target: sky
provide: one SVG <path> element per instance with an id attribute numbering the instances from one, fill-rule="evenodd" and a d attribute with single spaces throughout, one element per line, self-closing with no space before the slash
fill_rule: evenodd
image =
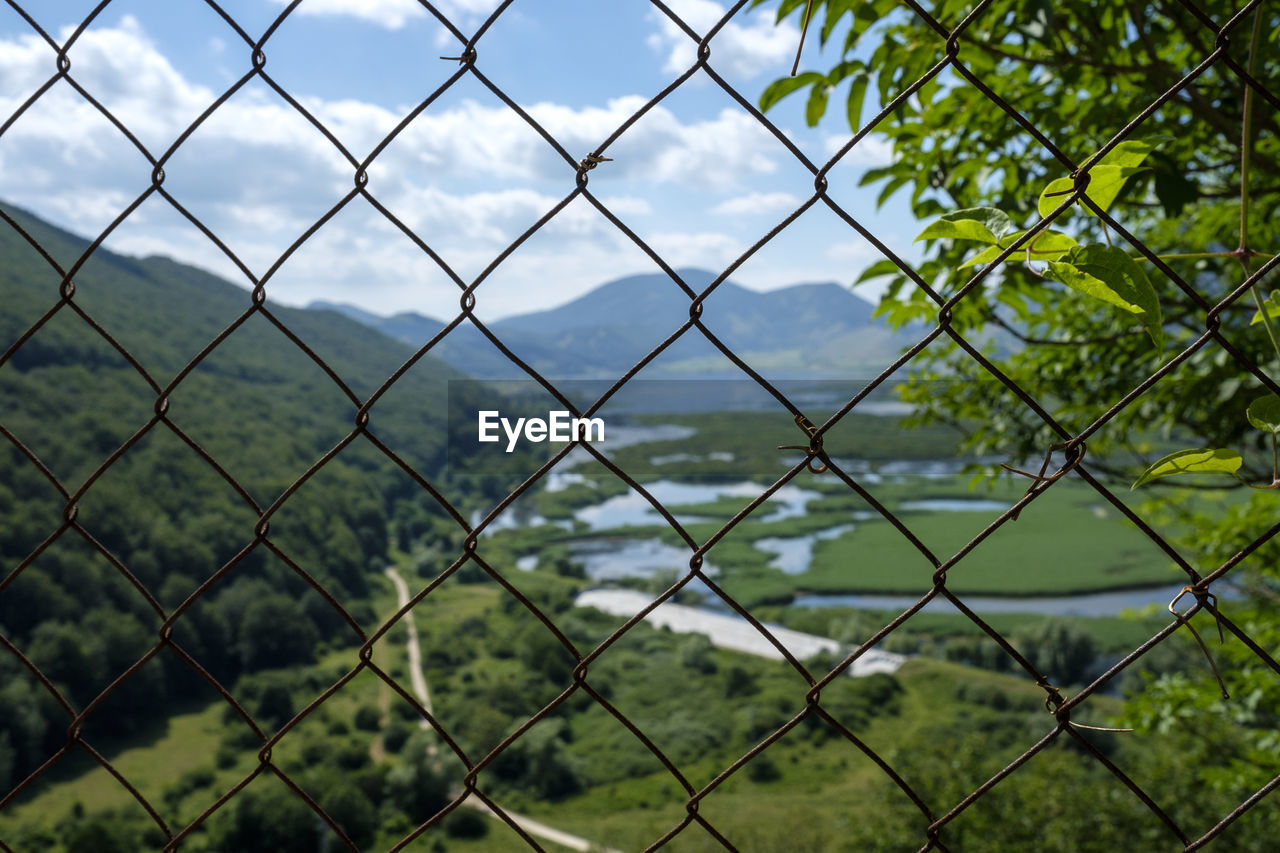
<path id="1" fill-rule="evenodd" d="M 782 145 L 701 70 L 624 133 L 589 177 L 589 190 L 672 266 L 722 270 L 812 194 L 813 178 Z M 575 172 L 538 133 L 469 73 L 416 117 L 372 162 L 366 189 L 469 283 L 509 244 L 574 190 Z M 696 43 L 647 0 L 515 0 L 478 42 L 476 67 L 549 132 L 576 160 L 585 156 L 694 63 Z M 253 78 L 201 123 L 165 164 L 164 188 L 213 231 L 256 277 L 264 276 L 298 237 L 353 188 L 354 170 L 334 145 L 264 81 Z M 418 105 L 458 70 L 459 41 L 414 0 L 303 0 L 264 44 L 264 71 L 362 161 Z M 203 0 L 112 0 L 68 51 L 71 78 L 107 108 L 158 158 L 208 106 L 252 68 L 251 49 Z M 0 197 L 74 232 L 93 238 L 150 186 L 151 166 L 122 133 L 66 81 L 58 81 L 0 135 Z M 293 306 L 319 299 L 350 303 L 382 315 L 411 310 L 446 320 L 457 314 L 460 290 L 436 263 L 363 198 L 356 198 L 273 271 L 265 283 L 269 299 Z M 578 198 L 484 278 L 476 292 L 476 314 L 488 320 L 562 304 L 611 279 L 659 268 L 585 199 Z M 818 280 L 848 283 L 879 253 L 822 205 L 816 205 L 734 272 L 732 280 L 758 291 Z M 713 39 L 710 65 L 754 104 L 768 83 L 789 72 L 800 34 L 793 21 L 776 26 L 772 8 L 739 11 Z M 228 256 L 161 197 L 153 194 L 106 239 L 108 248 L 132 255 L 164 255 L 211 270 L 247 288 L 249 280 Z M 869 136 L 831 171 L 829 194 L 895 250 L 911 256 L 911 239 L 919 229 L 901 198 L 876 211 L 875 188 L 857 187 L 866 168 L 887 162 L 888 146 Z M 56 71 L 56 53 L 16 11 L 0 6 L 0 122 L 7 121 Z M 775 106 L 768 115 L 811 160 L 822 164 L 852 136 L 837 93 L 828 117 L 812 129 L 803 120 L 803 94 Z M 97 4 L 92 0 L 26 0 L 27 12 L 60 43 Z M 286 7 L 285 0 L 226 0 L 221 6 L 256 40 Z M 499 0 L 437 0 L 436 7 L 470 37 Z M 730 4 L 713 0 L 667 0 L 667 5 L 701 34 L 716 25 Z M 801 68 L 827 68 L 840 58 L 810 33 Z"/>

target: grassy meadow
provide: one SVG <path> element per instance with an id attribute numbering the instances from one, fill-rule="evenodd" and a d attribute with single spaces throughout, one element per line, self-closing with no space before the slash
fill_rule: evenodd
<path id="1" fill-rule="evenodd" d="M 696 812 L 741 851 L 915 849 L 926 820 L 857 743 L 892 764 L 931 805 L 943 811 L 1053 727 L 1041 690 L 973 623 L 955 613 L 919 613 L 894 633 L 885 646 L 914 655 L 895 675 L 835 679 L 810 709 L 808 678 L 786 665 L 716 649 L 701 635 L 678 635 L 639 624 L 588 667 L 585 682 L 644 733 L 679 770 L 674 777 L 624 725 L 580 688 L 558 699 L 573 684 L 576 659 L 543 624 L 479 566 L 468 563 L 414 609 L 434 711 L 472 762 L 477 761 L 550 702 L 556 708 L 481 771 L 478 785 L 506 808 L 614 849 L 640 850 L 687 819 L 686 798 L 710 785 Z M 933 563 L 865 501 L 833 476 L 804 472 L 791 483 L 814 493 L 803 514 L 767 521 L 777 503 L 768 501 L 716 542 L 707 555 L 723 588 L 763 619 L 856 645 L 896 615 L 890 612 L 787 606 L 798 593 L 922 593 L 930 586 Z M 271 763 L 315 796 L 364 850 L 388 849 L 457 794 L 464 767 L 397 694 L 369 672 L 361 672 L 297 724 L 272 751 Z M 1175 582 L 1169 560 L 1087 484 L 1066 478 L 951 569 L 947 586 L 958 593 L 1014 595 L 1062 594 Z M 480 538 L 477 553 L 554 622 L 581 655 L 590 652 L 624 620 L 572 606 L 576 593 L 592 585 L 572 559 L 575 542 L 604 537 L 651 538 L 687 548 L 683 536 L 658 521 L 600 533 L 573 519 L 574 511 L 628 491 L 617 477 L 587 465 L 582 480 L 557 491 L 536 490 L 520 500 L 550 523 L 499 530 Z M 210 690 L 207 703 L 188 702 L 160 724 L 94 744 L 177 829 L 257 768 L 260 743 Z M 120 784 L 87 758 L 72 756 L 3 811 L 0 836 L 13 849 L 91 853 L 163 846 L 163 836 Z M 1006 508 L 1022 497 L 1024 483 L 1006 478 L 972 488 L 967 479 L 884 474 L 862 478 L 877 500 L 912 529 L 935 559 L 946 560 L 1001 515 L 995 504 L 969 512 L 912 507 L 915 501 L 993 501 Z M 190 838 L 183 850 L 315 850 L 316 820 L 267 768 Z M 232 691 L 269 734 L 359 663 L 354 645 L 327 644 L 312 663 L 242 676 Z M 706 442 L 726 442 L 733 459 L 707 460 L 703 481 L 769 483 L 787 469 L 773 445 L 795 437 L 762 428 L 767 417 L 712 415 Z M 1163 620 L 1150 616 L 1057 619 L 1083 651 L 1071 661 L 1044 653 L 1037 661 L 1065 689 L 1159 630 Z M 960 839 L 986 838 L 1019 805 L 1017 790 L 1044 791 L 1060 784 L 1086 791 L 1110 784 L 1104 770 L 1056 747 L 954 830 Z M 507 852 L 522 844 L 508 826 L 460 808 L 406 849 Z M 461 535 L 445 526 L 392 555 L 413 592 L 434 580 L 459 554 Z M 710 541 L 750 498 L 721 497 L 673 508 L 694 543 Z M 814 543 L 809 570 L 789 575 L 773 567 L 757 539 L 806 537 L 844 524 L 852 529 Z M 871 468 L 912 457 L 921 445 L 884 419 L 868 419 Z M 988 623 L 1034 659 L 1051 620 L 1030 613 L 987 616 Z M 398 626 L 377 644 L 373 660 L 408 687 L 406 630 Z M 651 460 L 675 449 L 662 442 L 619 450 L 623 466 L 654 469 L 642 482 L 674 474 Z M 1118 696 L 1090 698 L 1074 719 L 1108 726 L 1124 713 Z M 390 582 L 370 574 L 371 626 L 397 610 Z M 679 852 L 724 849 L 695 821 L 666 847 Z M 1154 744 L 1105 736 L 1098 742 L 1138 763 L 1150 760 Z M 805 717 L 758 756 L 725 779 L 725 768 L 797 717 Z M 1099 806 L 1125 828 L 1146 817 L 1128 802 Z M 1053 818 L 1066 831 L 1090 817 L 1074 804 Z M 836 667 L 839 658 L 821 656 L 804 664 L 815 679 Z M 1001 829 L 1009 838 L 1000 849 L 1026 849 L 1013 829 Z M 539 555 L 536 570 L 515 570 L 518 558 Z M 656 592 L 671 580 L 631 581 Z M 818 718 L 816 707 L 839 721 L 844 733 Z"/>

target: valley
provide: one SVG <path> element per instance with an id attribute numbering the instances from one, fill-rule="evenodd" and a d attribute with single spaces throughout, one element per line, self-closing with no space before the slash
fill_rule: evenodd
<path id="1" fill-rule="evenodd" d="M 7 208 L 48 253 L 38 253 L 13 230 L 2 231 L 5 360 L 0 365 L 7 442 L 0 456 L 0 634 L 0 843 L 16 853 L 120 853 L 174 844 L 191 853 L 391 849 L 507 851 L 524 843 L 506 822 L 457 805 L 467 778 L 497 806 L 555 830 L 619 850 L 641 849 L 670 833 L 674 850 L 724 849 L 717 833 L 742 851 L 915 849 L 924 814 L 883 769 L 889 765 L 934 809 L 942 812 L 1055 727 L 1043 690 L 974 619 L 933 603 L 898 626 L 873 650 L 894 666 L 837 678 L 846 656 L 932 589 L 934 570 L 1020 499 L 1023 481 L 985 477 L 999 460 L 964 456 L 955 430 L 916 426 L 890 395 L 861 404 L 823 438 L 841 473 L 813 474 L 802 465 L 807 433 L 752 385 L 678 372 L 615 402 L 604 463 L 579 451 L 531 481 L 553 450 L 533 443 L 492 460 L 455 452 L 447 411 L 484 405 L 489 391 L 445 362 L 341 314 L 254 303 L 247 292 L 187 265 L 97 251 L 77 275 L 74 307 L 59 296 L 63 272 L 88 245 L 82 239 Z M 1064 478 L 947 574 L 947 589 L 967 601 L 1039 601 L 1035 608 L 975 607 L 982 619 L 1067 693 L 1168 624 L 1169 561 L 1089 484 Z M 958 850 L 977 839 L 1014 851 L 1106 813 L 1098 843 L 1116 847 L 1164 831 L 1138 800 L 1093 796 L 1117 781 L 1095 760 L 1055 746 L 948 829 Z M 718 636 L 643 621 L 618 634 L 630 617 L 618 606 L 578 606 L 602 590 L 637 608 L 674 587 L 685 625 L 726 625 L 731 600 L 797 646 L 786 662 Z M 1082 725 L 1126 725 L 1128 684 L 1203 664 L 1182 634 L 1073 712 Z M 1157 737 L 1089 736 L 1116 761 L 1177 786 Z M 827 417 L 849 387 L 830 378 L 783 384 L 813 420 Z M 1062 808 L 1043 826 L 1023 828 L 1005 819 L 1025 797 L 1051 790 Z M 1151 597 L 1076 612 L 1081 596 L 1147 594 Z M 1237 497 L 1204 490 L 1193 500 L 1228 510 Z M 756 398 L 738 409 L 721 403 L 745 386 Z M 422 594 L 412 609 L 416 656 L 402 602 Z M 621 470 L 670 514 L 675 524 L 617 473 Z M 695 553 L 707 582 L 687 577 Z"/>

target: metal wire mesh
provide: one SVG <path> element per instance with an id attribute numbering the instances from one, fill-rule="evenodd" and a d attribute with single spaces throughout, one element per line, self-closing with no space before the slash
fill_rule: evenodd
<path id="1" fill-rule="evenodd" d="M 358 156 L 264 68 L 273 37 L 299 4 L 294 1 L 256 38 L 213 0 L 205 2 L 251 50 L 252 65 L 162 151 L 153 150 L 76 80 L 71 49 L 109 2 L 99 3 L 67 38 L 58 41 L 14 0 L 8 2 L 46 44 L 55 71 L 0 128 L 0 137 L 56 84 L 69 84 L 131 143 L 151 167 L 145 187 L 69 266 L 57 262 L 14 216 L 0 214 L 42 256 L 61 283 L 45 314 L 0 356 L 2 366 L 57 315 L 75 314 L 125 359 L 151 390 L 154 415 L 75 488 L 61 481 L 19 435 L 1 426 L 5 439 L 56 489 L 64 506 L 61 522 L 33 552 L 5 570 L 0 595 L 47 549 L 64 537 L 83 539 L 146 599 L 158 621 L 154 646 L 91 701 L 78 706 L 10 640 L 0 635 L 7 654 L 20 661 L 67 716 L 66 744 L 0 799 L 0 812 L 72 753 L 85 752 L 133 796 L 163 835 L 163 850 L 175 850 L 258 776 L 272 775 L 289 787 L 348 848 L 358 849 L 339 823 L 272 758 L 276 746 L 361 673 L 371 673 L 416 710 L 466 769 L 448 805 L 402 839 L 393 849 L 404 849 L 466 802 L 484 804 L 532 849 L 541 849 L 536 829 L 487 795 L 478 777 L 531 729 L 571 699 L 585 695 L 613 717 L 669 771 L 686 814 L 648 847 L 660 848 L 696 824 L 726 849 L 735 849 L 731 828 L 717 826 L 699 806 L 752 760 L 806 720 L 821 719 L 878 766 L 920 812 L 920 850 L 947 850 L 947 825 L 1057 740 L 1068 739 L 1108 770 L 1154 814 L 1187 851 L 1202 848 L 1248 811 L 1260 806 L 1280 783 L 1279 775 L 1204 829 L 1184 826 L 1094 744 L 1072 718 L 1096 693 L 1204 609 L 1252 652 L 1258 664 L 1280 675 L 1280 664 L 1214 603 L 1213 586 L 1280 530 L 1278 523 L 1212 572 L 1201 574 L 1090 471 L 1084 443 L 1197 351 L 1216 344 L 1273 391 L 1275 385 L 1219 332 L 1219 316 L 1280 262 L 1274 257 L 1222 300 L 1212 305 L 1102 209 L 1094 212 L 1201 307 L 1204 330 L 1194 342 L 1082 429 L 1072 432 L 952 325 L 953 311 L 989 274 L 983 271 L 949 297 L 939 292 L 827 192 L 829 173 L 882 121 L 930 80 L 952 73 L 977 89 L 1076 176 L 1075 188 L 1056 212 L 1002 253 L 1001 260 L 1020 250 L 1084 193 L 1091 165 L 1209 68 L 1230 72 L 1274 109 L 1280 99 L 1230 57 L 1226 49 L 1257 0 L 1220 23 L 1188 3 L 1214 45 L 1155 99 L 1134 107 L 1133 118 L 1089 163 L 1076 163 L 959 59 L 961 40 L 988 4 L 980 2 L 952 29 L 912 2 L 905 4 L 937 34 L 937 63 L 903 88 L 825 163 L 815 163 L 714 68 L 716 36 L 748 0 L 739 0 L 713 29 L 699 33 L 659 0 L 651 4 L 697 45 L 696 61 L 588 152 L 571 152 L 484 74 L 485 33 L 516 3 L 503 1 L 472 34 L 465 33 L 427 0 L 420 5 L 454 36 L 456 69 L 364 157 Z M 937 322 L 901 357 L 808 434 L 806 455 L 703 542 L 692 537 L 674 514 L 630 474 L 589 444 L 583 445 L 597 461 L 644 498 L 680 537 L 688 551 L 688 573 L 592 648 L 575 645 L 548 614 L 478 552 L 479 536 L 575 448 L 567 446 L 475 523 L 468 521 L 439 484 L 404 458 L 375 431 L 374 405 L 419 361 L 459 326 L 473 325 L 507 358 L 573 411 L 572 403 L 475 314 L 487 278 L 516 250 L 578 199 L 589 203 L 657 265 L 688 298 L 688 319 L 609 387 L 582 415 L 590 416 L 681 337 L 703 336 L 802 424 L 806 412 L 704 325 L 704 304 L 721 283 L 810 208 L 823 205 L 900 269 L 937 306 Z M 1192 606 L 1070 698 L 948 586 L 948 573 L 1069 472 L 1081 478 L 1110 506 L 1130 520 L 1185 571 Z M 1056 469 L 1034 481 L 1024 497 L 952 555 L 935 553 L 856 476 L 823 450 L 823 437 L 927 346 L 947 337 L 1058 435 Z M 840 675 L 934 599 L 947 599 L 1041 687 L 1052 722 L 1010 763 L 956 802 L 935 802 L 823 705 L 823 691 Z M 935 568 L 931 589 L 827 671 L 812 671 L 703 569 L 707 552 L 799 474 L 820 467 L 873 507 Z M 643 116 L 696 76 L 712 82 L 775 138 L 814 179 L 809 197 L 701 290 L 693 287 L 591 190 L 592 171 L 609 169 L 609 152 Z M 702 583 L 765 638 L 805 682 L 802 709 L 704 785 L 697 785 L 591 681 L 591 668 L 652 611 L 695 581 Z M 430 243 L 389 210 L 368 187 L 368 168 L 409 124 L 464 78 L 481 84 L 543 139 L 564 164 L 565 196 L 469 281 L 458 275 Z M 448 324 L 370 394 L 360 395 L 267 305 L 268 279 L 331 218 L 358 199 L 366 202 L 429 257 L 457 285 L 461 308 Z M 560 693 L 485 755 L 468 754 L 451 736 L 447 725 L 374 659 L 373 648 L 451 577 L 470 564 L 483 570 L 549 631 L 577 663 Z M 372 444 L 448 512 L 466 538 L 451 564 L 371 634 L 365 632 L 339 599 L 272 539 L 270 522 L 300 489 L 356 441 Z M 199 127 L 238 91 L 256 79 L 272 89 L 328 140 L 350 167 L 354 186 L 259 276 L 209 227 L 165 188 L 165 167 Z M 323 371 L 357 410 L 353 427 L 269 505 L 260 504 L 219 461 L 167 416 L 171 394 L 255 315 L 274 326 Z M 362 644 L 348 670 L 275 732 L 264 730 L 232 692 L 175 639 L 175 627 L 206 593 L 253 551 L 270 551 L 339 611 Z M 75 277 L 118 226 L 151 197 L 162 199 L 236 263 L 252 289 L 242 313 L 168 381 L 162 383 L 77 300 Z M 149 434 L 168 429 L 216 471 L 257 519 L 243 548 L 177 607 L 168 607 L 79 521 L 78 505 L 104 474 Z M 177 655 L 220 695 L 258 740 L 258 763 L 250 773 L 187 825 L 175 825 L 82 734 L 85 722 L 122 685 L 164 650 Z"/>

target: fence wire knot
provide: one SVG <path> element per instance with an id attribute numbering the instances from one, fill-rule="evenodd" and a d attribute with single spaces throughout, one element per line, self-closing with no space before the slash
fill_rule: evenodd
<path id="1" fill-rule="evenodd" d="M 604 162 L 612 162 L 613 158 L 606 157 L 595 154 L 589 154 L 579 162 L 579 168 L 583 171 L 589 171 L 594 169 L 600 164 Z"/>
<path id="2" fill-rule="evenodd" d="M 1215 619 L 1219 635 L 1220 644 L 1225 642 L 1221 617 L 1218 612 L 1216 596 L 1207 590 L 1188 585 L 1183 587 L 1168 606 L 1168 610 L 1177 620 L 1189 630 L 1208 662 L 1219 687 L 1223 699 L 1229 699 L 1230 696 L 1219 670 L 1206 644 L 1190 621 L 1189 614 L 1200 608 L 1208 609 Z M 1197 605 L 1185 613 L 1177 611 L 1176 606 L 1179 600 L 1190 592 L 1197 600 Z"/>
<path id="3" fill-rule="evenodd" d="M 806 466 L 811 473 L 818 474 L 826 472 L 829 466 L 824 463 L 814 467 L 823 454 L 823 436 L 818 432 L 818 428 L 802 414 L 796 414 L 794 418 L 795 423 L 808 434 L 811 442 L 807 445 L 802 446 L 794 445 L 783 445 L 777 446 L 777 450 L 796 450 L 806 453 Z"/>

